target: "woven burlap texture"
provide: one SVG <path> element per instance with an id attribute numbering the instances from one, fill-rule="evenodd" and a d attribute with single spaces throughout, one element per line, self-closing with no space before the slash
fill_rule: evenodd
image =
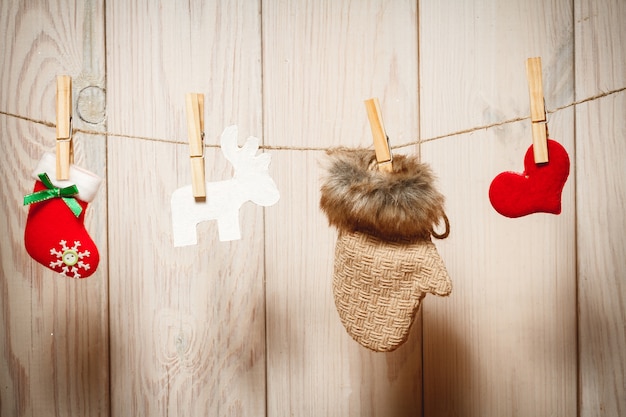
<path id="1" fill-rule="evenodd" d="M 342 231 L 339 235 L 336 247 L 333 281 L 333 293 L 337 310 L 344 326 L 352 338 L 365 347 L 377 352 L 387 352 L 395 350 L 407 340 L 411 326 L 418 311 L 421 301 L 427 293 L 445 296 L 451 292 L 452 285 L 444 263 L 429 237 L 415 242 L 389 242 L 364 233 Z"/>

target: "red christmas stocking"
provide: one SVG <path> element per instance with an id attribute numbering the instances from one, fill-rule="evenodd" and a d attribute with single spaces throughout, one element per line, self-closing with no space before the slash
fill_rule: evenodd
<path id="1" fill-rule="evenodd" d="M 94 273 L 99 263 L 99 254 L 96 246 L 84 227 L 85 210 L 96 195 L 101 179 L 92 173 L 74 165 L 70 166 L 70 181 L 60 181 L 55 179 L 56 159 L 52 153 L 45 153 L 33 174 L 36 181 L 33 193 L 24 197 L 24 204 L 30 204 L 25 231 L 25 248 L 32 258 L 43 265 L 65 276 L 72 278 L 86 278 Z"/>

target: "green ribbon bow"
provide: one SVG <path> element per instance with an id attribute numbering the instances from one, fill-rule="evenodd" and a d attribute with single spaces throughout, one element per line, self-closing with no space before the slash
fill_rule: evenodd
<path id="1" fill-rule="evenodd" d="M 77 218 L 82 213 L 82 207 L 76 200 L 74 196 L 79 193 L 76 184 L 62 188 L 55 187 L 45 172 L 38 175 L 38 176 L 43 184 L 47 187 L 47 189 L 35 192 L 24 197 L 24 205 L 27 205 L 47 200 L 53 198 L 61 198 Z"/>

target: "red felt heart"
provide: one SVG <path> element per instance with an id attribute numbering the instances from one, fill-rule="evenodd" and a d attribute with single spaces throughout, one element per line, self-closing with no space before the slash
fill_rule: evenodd
<path id="1" fill-rule="evenodd" d="M 503 172 L 496 176 L 492 182 L 489 191 L 489 198 L 494 209 L 505 217 L 515 218 L 538 212 L 561 214 L 561 194 L 569 173 L 570 162 L 567 152 L 558 142 L 548 139 L 548 152 L 549 162 L 541 164 L 535 164 L 532 145 L 527 151 L 524 160 L 525 173 Z"/>

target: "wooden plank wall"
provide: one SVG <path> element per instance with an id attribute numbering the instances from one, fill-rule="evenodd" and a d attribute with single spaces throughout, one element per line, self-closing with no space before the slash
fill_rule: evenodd
<path id="1" fill-rule="evenodd" d="M 165 2 L 120 0 L 107 2 L 107 66 L 128 69 L 108 73 L 108 98 L 109 136 L 107 154 L 109 165 L 109 204 L 111 343 L 111 415 L 180 416 L 249 416 L 265 414 L 265 368 L 264 229 L 262 208 L 251 205 L 241 211 L 242 240 L 223 243 L 218 241 L 216 221 L 200 224 L 198 245 L 173 248 L 170 200 L 175 189 L 191 184 L 184 95 L 189 92 L 205 93 L 205 143 L 217 145 L 223 128 L 237 123 L 242 139 L 250 135 L 262 136 L 260 4 L 243 0 L 227 2 Z M 231 178 L 231 168 L 218 149 L 212 147 L 205 150 L 207 182 Z M 136 135 L 155 139 L 137 141 Z"/>
<path id="2" fill-rule="evenodd" d="M 0 413 L 1 417 L 26 416 L 100 416 L 109 414 L 109 376 L 107 231 L 107 184 L 103 184 L 86 214 L 85 226 L 98 248 L 102 260 L 97 271 L 88 280 L 67 280 L 33 260 L 24 249 L 24 230 L 28 209 L 22 205 L 24 195 L 33 191 L 34 181 L 31 174 L 43 152 L 54 151 L 56 132 L 54 127 L 55 117 L 56 74 L 70 74 L 73 78 L 75 128 L 95 132 L 105 132 L 103 100 L 105 86 L 104 1 L 77 2 L 72 8 L 64 1 L 16 2 L 2 1 L 0 6 L 0 139 L 3 149 L 0 153 L 0 291 Z M 101 177 L 106 178 L 106 143 L 104 135 L 76 132 L 74 139 L 75 162 Z"/>
<path id="3" fill-rule="evenodd" d="M 614 416 L 626 414 L 626 243 L 624 239 L 626 228 L 626 164 L 623 159 L 626 153 L 626 51 L 622 46 L 626 40 L 626 28 L 622 23 L 626 17 L 626 3 L 620 0 L 600 1 L 585 0 L 576 2 L 575 12 L 576 30 L 576 101 L 622 89 L 620 93 L 586 102 L 576 107 L 576 170 L 577 240 L 579 336 L 580 416 Z"/>
<path id="4" fill-rule="evenodd" d="M 324 152 L 289 150 L 276 153 L 272 171 L 284 196 L 278 205 L 266 210 L 267 350 L 268 416 L 370 416 L 419 415 L 421 411 L 421 345 L 416 337 L 392 354 L 382 355 L 364 350 L 348 336 L 338 319 L 331 291 L 335 231 L 328 228 L 328 222 L 318 208 L 320 179 Z M 415 2 L 370 0 L 359 2 L 331 1 L 263 1 L 264 136 L 267 145 L 296 147 L 369 146 L 372 140 L 363 101 L 372 96 L 380 97 L 388 134 L 397 141 L 415 140 L 417 133 L 417 19 Z"/>
<path id="5" fill-rule="evenodd" d="M 574 98 L 574 77 L 573 10 L 571 1 L 551 1 L 503 2 L 496 0 L 482 0 L 463 4 L 451 0 L 440 2 L 423 2 L 421 9 L 421 132 L 423 160 L 431 163 L 439 175 L 442 188 L 448 199 L 448 213 L 452 226 L 451 236 L 439 245 L 455 285 L 450 299 L 427 298 L 424 311 L 424 391 L 426 416 L 576 415 L 577 397 L 575 209 L 575 178 L 571 176 L 564 190 L 561 215 L 537 214 L 516 219 L 504 218 L 491 207 L 488 197 L 489 186 L 495 176 L 504 171 L 522 172 L 524 154 L 532 142 L 525 61 L 527 57 L 542 56 L 545 100 L 548 110 L 570 104 Z M 572 107 L 549 115 L 549 129 L 552 137 L 574 155 L 574 113 Z M 453 135 L 449 133 L 490 125 L 496 126 Z M 518 118 L 525 120 L 496 125 L 501 122 Z M 449 36 L 462 31 L 465 36 Z"/>
<path id="6" fill-rule="evenodd" d="M 625 223 L 626 52 L 626 5 L 622 0 L 440 1 L 391 0 L 169 1 L 84 0 L 71 5 L 61 1 L 1 2 L 0 8 L 0 134 L 0 244 L 0 416 L 342 416 L 614 416 L 626 413 L 626 264 Z M 318 208 L 324 149 L 334 146 L 369 146 L 371 138 L 362 100 L 379 96 L 388 133 L 397 152 L 418 154 L 435 169 L 453 229 L 449 239 L 436 242 L 454 281 L 453 295 L 445 299 L 428 296 L 408 342 L 392 354 L 376 354 L 363 349 L 346 334 L 335 311 L 331 288 L 335 235 Z M 81 281 L 62 279 L 30 258 L 22 243 L 27 211 L 20 203 L 34 185 L 30 173 L 42 153 L 54 149 L 54 76 L 64 73 L 74 77 L 76 162 L 106 179 L 89 210 L 86 225 L 103 259 L 95 276 Z M 206 173 L 209 182 L 231 178 L 232 169 L 217 147 L 220 133 L 229 124 L 239 125 L 240 145 L 248 135 L 258 136 L 272 159 L 270 171 L 280 190 L 281 201 L 265 210 L 249 202 L 240 211 L 242 240 L 219 243 L 215 221 L 198 225 L 198 245 L 180 248 L 172 246 L 170 195 L 190 182 L 184 96 L 188 92 L 205 93 Z M 487 195 L 490 182 L 501 171 L 523 171 L 523 155 L 531 141 L 524 60 L 532 55 L 543 57 L 545 97 L 551 136 L 567 149 L 573 166 L 563 194 L 563 214 L 507 219 L 494 212 Z"/>

